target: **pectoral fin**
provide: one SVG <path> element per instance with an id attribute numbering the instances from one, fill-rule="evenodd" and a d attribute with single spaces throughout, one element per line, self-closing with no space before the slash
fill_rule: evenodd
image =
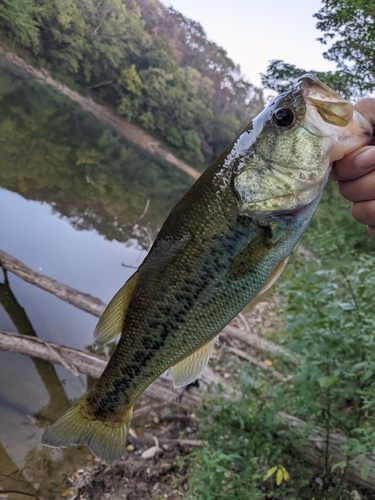
<path id="1" fill-rule="evenodd" d="M 135 286 L 138 280 L 138 270 L 129 279 L 121 289 L 116 294 L 110 302 L 98 322 L 94 332 L 94 346 L 96 349 L 104 345 L 121 333 L 126 312 Z"/>
<path id="2" fill-rule="evenodd" d="M 214 349 L 214 344 L 218 342 L 218 336 L 205 344 L 199 349 L 179 363 L 171 367 L 174 388 L 186 386 L 198 378 L 199 376 L 206 367 Z"/>
<path id="3" fill-rule="evenodd" d="M 280 262 L 263 287 L 258 294 L 259 295 L 260 295 L 266 292 L 277 280 L 285 268 L 289 260 L 289 256 Z"/>
<path id="4" fill-rule="evenodd" d="M 263 231 L 253 238 L 243 250 L 234 258 L 227 271 L 226 275 L 226 279 L 230 281 L 235 281 L 245 279 L 255 270 L 259 267 L 262 262 L 277 245 L 282 245 L 287 236 L 287 232 L 283 228 L 282 224 L 271 224 L 266 227 L 262 227 Z"/>
<path id="5" fill-rule="evenodd" d="M 253 239 L 234 259 L 227 270 L 226 277 L 229 280 L 235 281 L 246 278 L 256 267 L 265 254 L 266 250 L 263 241 L 263 236 L 260 234 Z"/>

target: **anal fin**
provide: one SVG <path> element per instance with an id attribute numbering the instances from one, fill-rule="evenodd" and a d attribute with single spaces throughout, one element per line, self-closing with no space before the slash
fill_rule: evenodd
<path id="1" fill-rule="evenodd" d="M 186 386 L 198 378 L 199 376 L 206 367 L 214 349 L 214 343 L 218 344 L 218 336 L 217 336 L 205 344 L 192 354 L 177 364 L 171 367 L 173 383 L 175 388 Z"/>
<path id="2" fill-rule="evenodd" d="M 138 271 L 136 271 L 129 279 L 121 289 L 117 292 L 108 305 L 99 320 L 94 331 L 94 347 L 97 348 L 103 346 L 122 332 L 122 328 L 125 316 L 133 291 L 138 280 Z"/>

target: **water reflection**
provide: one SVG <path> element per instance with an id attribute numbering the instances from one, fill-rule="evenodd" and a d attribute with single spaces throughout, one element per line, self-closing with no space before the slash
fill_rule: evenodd
<path id="1" fill-rule="evenodd" d="M 0 188 L 0 248 L 12 254 L 29 266 L 81 291 L 90 293 L 107 302 L 134 270 L 121 265 L 138 266 L 168 213 L 193 181 L 175 168 L 136 149 L 63 96 L 25 76 L 19 69 L 0 64 Z M 0 351 L 0 487 L 38 494 L 46 498 L 57 498 L 64 487 L 66 474 L 87 464 L 86 447 L 53 450 L 40 447 L 40 438 L 45 427 L 70 406 L 70 400 L 79 396 L 85 390 L 73 375 L 61 367 L 54 367 L 45 361 Z M 11 275 L 4 274 L 0 287 L 0 328 L 46 339 L 80 348 L 89 347 L 96 319 Z M 9 498 L 27 498 L 11 494 Z"/>
<path id="2" fill-rule="evenodd" d="M 53 366 L 46 361 L 36 358 L 31 358 L 37 371 L 39 376 L 42 380 L 50 398 L 48 405 L 42 408 L 34 415 L 36 424 L 40 420 L 43 422 L 40 427 L 44 427 L 55 420 L 64 411 L 71 405 L 60 380 Z M 17 300 L 9 286 L 9 282 L 6 271 L 4 271 L 4 283 L 0 283 L 0 302 L 20 334 L 36 337 L 37 336 L 24 310 Z"/>
<path id="3" fill-rule="evenodd" d="M 95 229 L 109 240 L 125 241 L 134 238 L 147 249 L 149 245 L 148 233 L 139 229 L 138 221 L 148 201 L 151 208 L 144 216 L 141 226 L 150 227 L 153 232 L 161 225 L 168 213 L 192 182 L 185 174 L 172 166 L 132 147 L 116 134 L 93 119 L 90 114 L 82 112 L 78 106 L 48 87 L 44 87 L 28 77 L 23 76 L 6 66 L 0 66 L 0 145 L 1 153 L 0 186 L 20 194 L 28 199 L 48 202 L 56 212 L 68 218 L 75 228 L 88 230 Z"/>

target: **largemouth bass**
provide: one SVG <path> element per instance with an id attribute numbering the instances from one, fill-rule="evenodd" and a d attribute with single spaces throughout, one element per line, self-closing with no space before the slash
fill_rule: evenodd
<path id="1" fill-rule="evenodd" d="M 64 447 L 85 443 L 94 454 L 110 464 L 121 457 L 130 425 L 133 406 L 139 395 L 170 366 L 175 387 L 184 386 L 195 380 L 206 366 L 219 332 L 256 296 L 267 289 L 281 273 L 289 256 L 308 224 L 318 204 L 333 161 L 371 141 L 373 130 L 367 121 L 344 99 L 311 75 L 304 75 L 291 90 L 275 98 L 224 151 L 203 174 L 171 212 L 142 265 L 113 298 L 99 321 L 94 333 L 96 345 L 102 345 L 121 333 L 117 347 L 100 379 L 61 417 L 43 433 L 42 443 L 52 447 Z"/>

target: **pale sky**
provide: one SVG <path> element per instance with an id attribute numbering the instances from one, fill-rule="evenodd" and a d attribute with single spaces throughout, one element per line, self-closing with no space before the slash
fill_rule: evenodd
<path id="1" fill-rule="evenodd" d="M 251 83 L 260 86 L 261 83 L 259 73 L 264 73 L 270 60 L 281 59 L 286 62 L 308 70 L 326 71 L 335 69 L 335 64 L 324 59 L 322 54 L 327 47 L 316 40 L 322 33 L 315 28 L 318 19 L 312 18 L 313 14 L 319 11 L 322 5 L 321 0 L 162 0 L 165 5 L 172 6 L 186 16 L 197 21 L 203 26 L 208 38 L 224 48 L 235 63 L 240 64 L 242 71 Z"/>

